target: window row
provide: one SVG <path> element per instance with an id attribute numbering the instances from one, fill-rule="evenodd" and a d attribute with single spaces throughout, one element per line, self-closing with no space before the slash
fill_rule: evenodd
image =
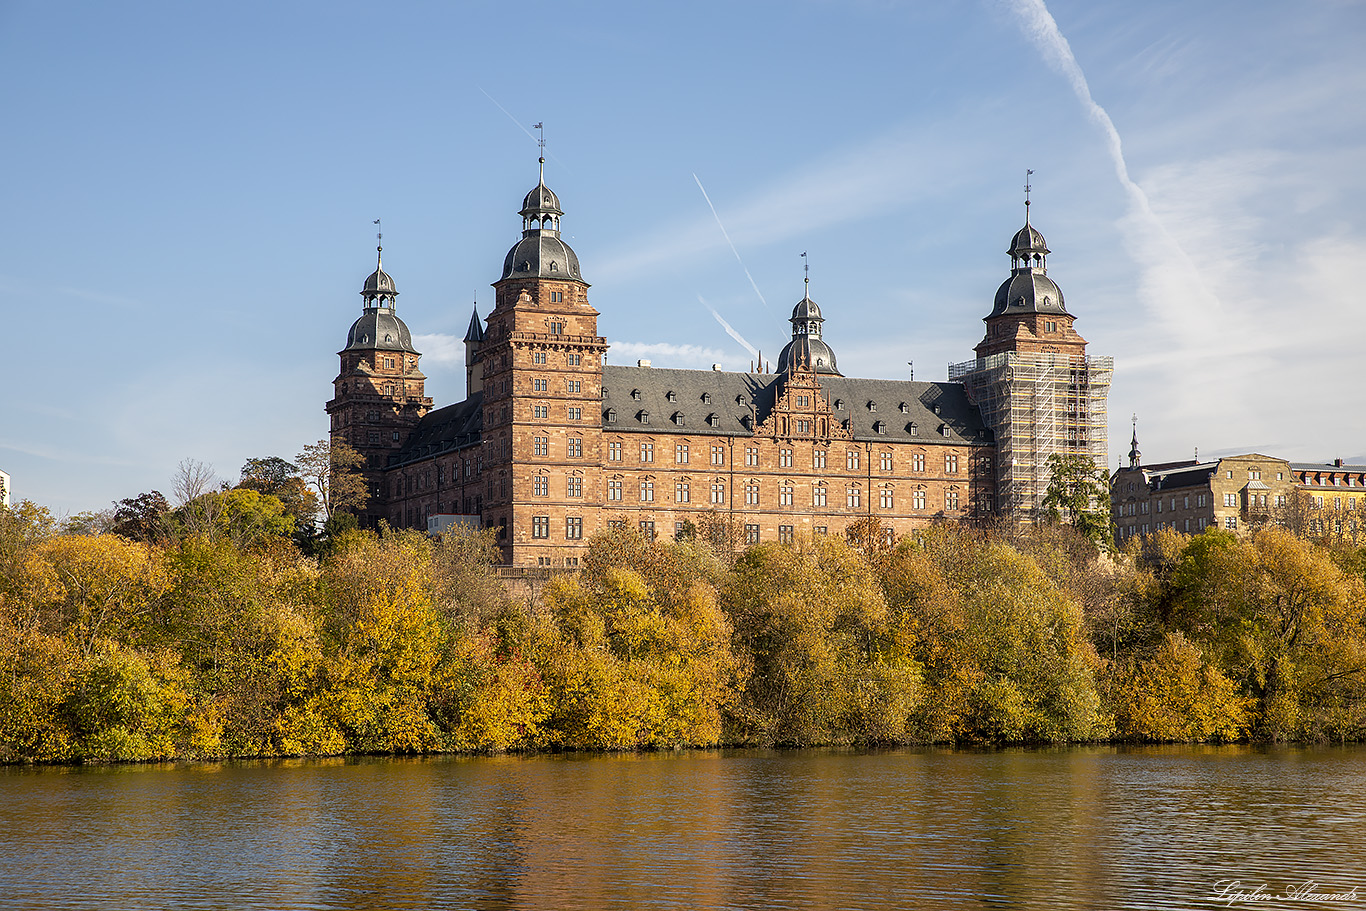
<path id="1" fill-rule="evenodd" d="M 642 465 L 656 462 L 656 444 L 652 441 L 643 441 L 638 444 L 638 460 Z M 692 464 L 692 453 L 689 443 L 676 443 L 674 447 L 674 463 L 680 465 Z M 863 450 L 852 449 L 846 451 L 845 468 L 849 471 L 861 471 Z M 960 469 L 960 454 L 947 452 L 943 457 L 943 469 L 945 474 L 958 474 Z M 878 452 L 878 471 L 887 472 L 895 471 L 895 456 L 891 451 Z M 795 450 L 785 447 L 778 450 L 778 468 L 795 468 Z M 712 445 L 709 449 L 709 464 L 719 466 L 726 465 L 726 446 Z M 607 445 L 608 461 L 623 462 L 624 447 L 622 441 L 609 441 Z M 816 449 L 811 452 L 811 468 L 819 470 L 827 469 L 828 450 Z M 746 446 L 744 452 L 744 467 L 760 467 L 760 451 L 758 447 Z M 921 452 L 910 455 L 910 467 L 913 472 L 924 473 L 927 469 L 927 456 Z M 990 470 L 990 460 L 984 457 L 981 461 L 982 470 Z"/>

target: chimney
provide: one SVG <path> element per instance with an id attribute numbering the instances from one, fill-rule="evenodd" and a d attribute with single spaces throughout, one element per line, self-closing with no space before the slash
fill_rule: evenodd
<path id="1" fill-rule="evenodd" d="M 651 360 L 647 359 L 639 359 L 637 362 L 637 366 L 641 368 L 650 368 L 652 364 Z"/>
<path id="2" fill-rule="evenodd" d="M 711 369 L 714 371 L 719 372 L 721 369 L 721 365 L 714 362 Z"/>

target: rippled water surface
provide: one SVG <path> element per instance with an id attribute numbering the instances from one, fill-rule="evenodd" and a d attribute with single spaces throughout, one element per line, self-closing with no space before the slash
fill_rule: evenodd
<path id="1" fill-rule="evenodd" d="M 452 908 L 1196 908 L 1228 906 L 1216 894 L 1220 881 L 1238 881 L 1246 892 L 1265 886 L 1261 907 L 1366 907 L 1366 749 L 1260 750 L 1232 747 L 981 752 L 727 752 L 595 757 L 384 759 L 76 769 L 0 769 L 0 906 L 21 908 L 268 908 L 273 909 Z M 1284 900 L 1285 890 L 1312 881 L 1319 896 L 1357 889 L 1355 901 Z"/>

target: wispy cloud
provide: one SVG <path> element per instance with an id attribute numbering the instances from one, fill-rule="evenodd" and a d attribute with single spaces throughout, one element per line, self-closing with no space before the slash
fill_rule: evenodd
<path id="1" fill-rule="evenodd" d="M 423 363 L 430 365 L 446 366 L 464 363 L 464 347 L 463 338 L 448 334 L 438 333 L 424 333 L 413 335 L 414 346 L 422 353 Z"/>
<path id="2" fill-rule="evenodd" d="M 758 349 L 750 343 L 736 330 L 699 294 L 698 298 L 703 307 L 707 309 L 728 335 L 746 349 L 752 358 L 758 359 L 760 355 Z"/>
<path id="3" fill-rule="evenodd" d="M 611 363 L 630 364 L 639 359 L 649 359 L 656 362 L 653 366 L 686 369 L 705 369 L 716 363 L 726 364 L 729 359 L 724 351 L 717 349 L 694 345 L 657 342 L 647 343 L 624 341 L 615 341 L 610 346 Z"/>

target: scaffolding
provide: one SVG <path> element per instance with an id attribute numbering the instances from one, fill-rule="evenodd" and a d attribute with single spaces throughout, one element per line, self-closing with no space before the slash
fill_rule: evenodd
<path id="1" fill-rule="evenodd" d="M 1082 357 L 1053 352 L 1026 354 L 1009 352 L 949 365 L 949 381 L 963 383 L 971 400 L 979 406 L 984 423 L 995 432 L 997 451 L 996 492 L 1001 514 L 1018 521 L 1036 521 L 1050 479 L 1047 459 L 1054 454 L 1086 454 L 1100 469 L 1108 468 L 1107 399 L 1113 371 L 1113 357 Z"/>

